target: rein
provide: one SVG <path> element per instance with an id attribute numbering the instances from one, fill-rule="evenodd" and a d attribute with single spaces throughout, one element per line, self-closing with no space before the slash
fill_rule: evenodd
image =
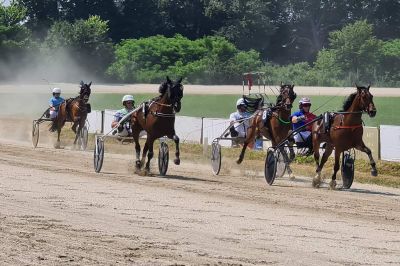
<path id="1" fill-rule="evenodd" d="M 334 126 L 333 128 L 334 130 L 341 129 L 355 129 L 359 128 L 363 126 L 362 124 L 358 124 L 360 125 L 348 126 Z"/>

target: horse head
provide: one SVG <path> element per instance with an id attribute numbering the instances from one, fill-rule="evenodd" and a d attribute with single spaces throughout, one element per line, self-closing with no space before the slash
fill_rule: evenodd
<path id="1" fill-rule="evenodd" d="M 368 87 L 359 86 L 358 87 L 356 83 L 357 93 L 356 98 L 354 99 L 359 101 L 358 105 L 361 111 L 363 111 L 367 113 L 370 117 L 374 117 L 375 116 L 377 111 L 373 101 L 373 96 L 370 92 L 370 85 L 366 86 Z"/>
<path id="2" fill-rule="evenodd" d="M 91 86 L 92 82 L 88 83 L 90 84 L 85 84 L 82 80 L 80 83 L 80 87 L 79 98 L 85 100 L 83 101 L 88 102 L 91 92 Z"/>
<path id="3" fill-rule="evenodd" d="M 175 112 L 179 112 L 181 108 L 181 100 L 183 97 L 183 85 L 181 84 L 182 80 L 182 78 L 177 79 L 179 80 L 173 81 L 167 76 L 166 81 L 161 84 L 159 88 L 159 93 L 160 91 L 161 96 L 166 96 L 168 104 L 171 104 L 173 107 Z"/>
<path id="4" fill-rule="evenodd" d="M 290 110 L 292 108 L 293 104 L 294 101 L 297 96 L 297 95 L 294 91 L 294 84 L 290 85 L 281 83 L 280 89 L 280 93 L 278 97 L 277 98 L 277 105 L 283 106 L 286 110 Z"/>

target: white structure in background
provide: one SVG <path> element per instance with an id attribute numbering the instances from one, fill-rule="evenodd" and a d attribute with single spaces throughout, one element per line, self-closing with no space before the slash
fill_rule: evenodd
<path id="1" fill-rule="evenodd" d="M 398 126 L 382 125 L 380 127 L 380 144 L 381 158 L 382 160 L 393 161 L 399 161 L 400 163 L 400 127 Z"/>

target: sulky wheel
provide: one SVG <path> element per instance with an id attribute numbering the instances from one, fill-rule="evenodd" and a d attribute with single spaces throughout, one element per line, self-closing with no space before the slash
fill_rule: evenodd
<path id="1" fill-rule="evenodd" d="M 96 144 L 95 142 L 94 157 L 94 168 L 96 173 L 99 173 L 101 170 L 103 164 L 104 156 L 104 140 L 98 137 L 95 138 Z"/>
<path id="2" fill-rule="evenodd" d="M 283 152 L 287 152 L 288 150 L 289 149 L 285 150 L 282 149 L 282 151 L 278 149 L 277 151 L 276 149 L 276 156 L 277 160 L 276 165 L 276 177 L 281 178 L 285 173 L 286 169 L 286 165 L 284 157 Z"/>
<path id="3" fill-rule="evenodd" d="M 161 142 L 160 145 L 158 158 L 158 162 L 159 172 L 161 176 L 165 176 L 167 172 L 168 168 L 169 158 L 169 149 L 167 143 L 163 142 Z"/>
<path id="4" fill-rule="evenodd" d="M 81 150 L 85 151 L 87 147 L 88 139 L 88 129 L 86 125 L 81 129 L 79 139 L 78 137 L 78 142 Z"/>
<path id="5" fill-rule="evenodd" d="M 211 162 L 212 168 L 214 175 L 218 175 L 220 171 L 221 167 L 221 145 L 217 142 L 213 142 L 211 146 Z"/>
<path id="6" fill-rule="evenodd" d="M 277 162 L 278 160 L 276 155 L 278 154 L 273 150 L 271 149 L 269 150 L 268 150 L 265 162 L 264 175 L 266 180 L 269 185 L 272 185 L 275 179 L 277 172 Z"/>
<path id="7" fill-rule="evenodd" d="M 348 189 L 351 187 L 354 179 L 354 168 L 355 154 L 354 150 L 349 150 L 351 151 L 346 151 L 342 153 L 342 164 L 341 171 L 343 184 L 343 188 Z"/>
<path id="8" fill-rule="evenodd" d="M 39 122 L 36 120 L 33 121 L 32 132 L 32 143 L 34 148 L 36 148 L 38 144 L 39 138 Z"/>

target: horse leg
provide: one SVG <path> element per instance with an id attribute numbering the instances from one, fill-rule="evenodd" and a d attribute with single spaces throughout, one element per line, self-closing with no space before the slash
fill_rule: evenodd
<path id="1" fill-rule="evenodd" d="M 133 132 L 133 139 L 135 143 L 136 160 L 135 163 L 136 170 L 140 170 L 142 166 L 142 164 L 140 158 L 140 153 L 141 149 L 139 141 L 139 133 L 141 132 Z"/>
<path id="2" fill-rule="evenodd" d="M 279 149 L 281 150 L 280 151 L 284 159 L 284 163 L 285 163 L 288 175 L 290 180 L 294 180 L 295 178 L 291 169 L 290 166 L 291 159 L 289 157 L 285 149 L 283 147 Z M 290 151 L 290 147 L 289 145 L 289 149 Z M 292 147 L 291 147 L 292 149 L 294 148 Z"/>
<path id="3" fill-rule="evenodd" d="M 175 134 L 171 136 L 168 136 L 168 138 L 173 139 L 175 143 L 176 150 L 175 154 L 176 158 L 175 157 L 174 162 L 176 165 L 180 165 L 180 157 L 179 159 L 180 154 L 179 145 L 180 141 L 179 137 Z"/>
<path id="4" fill-rule="evenodd" d="M 328 159 L 331 154 L 333 150 L 333 146 L 328 144 L 325 150 L 320 163 L 317 162 L 317 166 L 316 173 L 317 173 L 313 180 L 313 184 L 312 182 L 313 187 L 317 188 L 320 186 L 321 180 L 321 175 L 322 169 L 324 165 Z M 314 151 L 314 158 L 316 158 L 316 151 Z M 319 154 L 318 157 L 319 159 Z M 319 152 L 319 149 L 318 151 Z"/>
<path id="5" fill-rule="evenodd" d="M 148 138 L 145 143 L 142 154 L 141 162 L 140 163 L 142 167 L 145 163 L 147 153 L 149 149 L 149 138 Z"/>
<path id="6" fill-rule="evenodd" d="M 148 160 L 145 167 L 145 171 L 146 175 L 150 173 L 150 162 L 153 157 L 154 153 L 153 148 L 154 141 L 152 138 L 148 145 Z"/>
<path id="7" fill-rule="evenodd" d="M 248 145 L 255 139 L 256 133 L 256 129 L 253 127 L 249 127 L 247 131 L 248 134 L 246 138 L 245 139 L 241 152 L 239 156 L 239 158 L 236 162 L 238 163 L 236 164 L 241 164 L 244 158 L 245 152 Z"/>
<path id="8" fill-rule="evenodd" d="M 363 152 L 364 152 L 368 155 L 370 162 L 371 168 L 371 175 L 373 176 L 377 176 L 378 174 L 377 167 L 376 169 L 376 164 L 372 156 L 372 153 L 370 149 L 362 142 L 360 146 L 359 146 L 355 148 Z"/>
<path id="9" fill-rule="evenodd" d="M 332 179 L 329 185 L 330 185 L 330 189 L 334 190 L 336 186 L 336 176 L 338 169 L 339 171 L 340 165 L 340 156 L 341 152 L 337 149 L 335 149 L 335 157 L 334 172 L 332 176 Z"/>
<path id="10" fill-rule="evenodd" d="M 58 127 L 57 130 L 57 140 L 55 145 L 53 146 L 57 149 L 61 148 L 60 147 L 60 138 L 61 128 Z"/>

